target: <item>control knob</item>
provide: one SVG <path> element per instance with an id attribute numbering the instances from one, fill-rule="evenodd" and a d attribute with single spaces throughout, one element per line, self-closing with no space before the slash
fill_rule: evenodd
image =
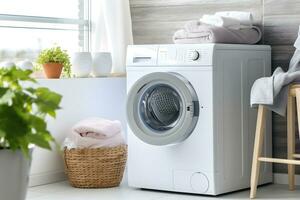
<path id="1" fill-rule="evenodd" d="M 195 50 L 196 51 L 191 51 L 189 56 L 191 60 L 196 61 L 200 58 L 200 53 L 199 52 Z"/>

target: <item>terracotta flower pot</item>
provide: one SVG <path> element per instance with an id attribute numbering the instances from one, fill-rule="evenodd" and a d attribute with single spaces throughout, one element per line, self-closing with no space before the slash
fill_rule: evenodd
<path id="1" fill-rule="evenodd" d="M 60 78 L 61 73 L 63 68 L 63 65 L 59 63 L 47 63 L 43 64 L 43 66 L 44 72 L 47 78 L 53 79 Z"/>

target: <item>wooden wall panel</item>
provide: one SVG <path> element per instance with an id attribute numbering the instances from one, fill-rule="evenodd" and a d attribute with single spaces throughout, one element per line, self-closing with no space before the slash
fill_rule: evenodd
<path id="1" fill-rule="evenodd" d="M 186 21 L 199 19 L 204 14 L 211 14 L 218 11 L 229 10 L 238 10 L 251 11 L 254 15 L 255 21 L 258 25 L 262 24 L 262 11 L 261 0 L 229 0 L 225 1 L 215 0 L 168 0 L 164 1 L 160 0 L 130 0 L 132 21 L 133 26 L 134 42 L 135 44 L 168 43 L 172 43 L 172 36 L 176 30 L 183 28 Z"/>
<path id="2" fill-rule="evenodd" d="M 173 6 L 192 5 L 204 5 L 208 4 L 219 5 L 223 6 L 225 4 L 234 4 L 238 2 L 245 5 L 246 4 L 247 4 L 252 0 L 130 0 L 130 3 L 131 7 L 146 7 L 144 6 L 151 7 L 158 7 L 165 6 L 169 7 Z"/>
<path id="3" fill-rule="evenodd" d="M 300 0 L 130 0 L 134 39 L 135 44 L 151 44 L 172 43 L 172 36 L 175 31 L 183 27 L 186 21 L 198 19 L 204 14 L 211 14 L 218 11 L 234 10 L 247 11 L 251 11 L 254 15 L 255 23 L 263 28 L 263 38 L 262 43 L 272 45 L 272 70 L 279 66 L 286 70 L 288 69 L 289 61 L 293 54 L 295 49 L 293 44 L 297 36 L 298 30 L 300 23 Z M 273 113 L 273 148 L 274 156 L 282 157 L 286 156 L 286 119 Z M 274 172 L 286 172 L 286 167 L 283 165 L 274 165 Z M 297 140 L 297 151 L 300 151 L 300 140 Z M 300 175 L 300 167 L 296 169 Z"/>

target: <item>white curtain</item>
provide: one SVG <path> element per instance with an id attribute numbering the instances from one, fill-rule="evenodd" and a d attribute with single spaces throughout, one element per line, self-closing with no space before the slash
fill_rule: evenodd
<path id="1" fill-rule="evenodd" d="M 129 0 L 93 0 L 92 3 L 92 51 L 95 52 L 103 51 L 107 51 L 111 52 L 113 61 L 113 73 L 124 73 L 126 70 L 125 66 L 126 64 L 126 50 L 128 45 L 133 43 L 132 30 L 130 10 Z"/>

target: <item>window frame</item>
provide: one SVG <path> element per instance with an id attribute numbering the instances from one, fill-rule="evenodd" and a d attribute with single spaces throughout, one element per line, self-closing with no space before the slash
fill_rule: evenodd
<path id="1" fill-rule="evenodd" d="M 34 23 L 55 24 L 78 25 L 78 29 L 62 28 L 49 28 L 34 26 L 17 26 L 11 25 L 13 26 L 0 25 L 0 28 L 14 28 L 37 29 L 60 30 L 69 30 L 67 31 L 74 30 L 79 31 L 78 38 L 79 45 L 80 51 L 90 51 L 91 45 L 91 0 L 78 0 L 79 15 L 78 19 L 70 18 L 47 17 L 41 16 L 22 15 L 4 14 L 0 14 L 0 21 L 6 21 L 25 22 Z"/>

